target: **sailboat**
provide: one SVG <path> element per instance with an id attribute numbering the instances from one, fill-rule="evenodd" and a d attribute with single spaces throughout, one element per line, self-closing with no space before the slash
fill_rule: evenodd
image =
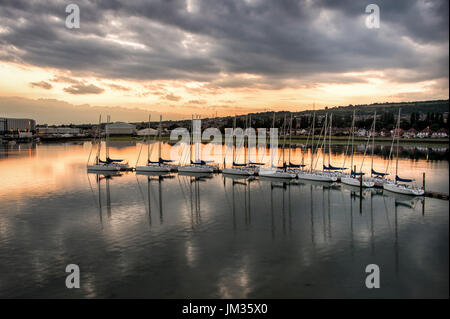
<path id="1" fill-rule="evenodd" d="M 225 166 L 222 171 L 225 174 L 229 174 L 247 176 L 251 176 L 255 174 L 255 173 L 254 169 L 249 167 L 247 161 L 245 139 L 245 134 L 244 137 L 244 146 L 243 144 L 244 152 L 244 163 L 236 163 L 236 149 L 237 139 L 234 133 L 233 134 L 232 138 L 233 140 L 233 163 L 231 168 L 227 168 Z M 235 131 L 236 125 L 236 116 L 235 116 L 233 124 L 233 132 Z"/>
<path id="2" fill-rule="evenodd" d="M 387 172 L 378 172 L 374 170 L 374 156 L 375 142 L 376 122 L 376 110 L 374 113 L 374 117 L 372 131 L 372 135 L 371 166 L 371 172 L 369 180 L 371 180 L 377 187 L 381 187 L 384 185 L 383 184 L 388 180 L 384 177 L 390 174 Z"/>
<path id="3" fill-rule="evenodd" d="M 291 113 L 289 128 L 289 141 L 288 160 L 287 166 L 288 170 L 287 171 L 291 173 L 297 174 L 302 171 L 300 170 L 307 165 L 301 164 L 293 164 L 291 160 L 292 140 L 292 126 L 293 118 Z"/>
<path id="4" fill-rule="evenodd" d="M 423 189 L 410 184 L 402 184 L 405 183 L 410 183 L 414 182 L 414 179 L 399 178 L 398 173 L 398 163 L 399 155 L 398 157 L 399 147 L 399 140 L 400 136 L 399 132 L 400 126 L 400 120 L 401 108 L 399 111 L 396 128 L 394 132 L 394 136 L 397 140 L 396 161 L 396 168 L 395 181 L 388 181 L 383 184 L 383 189 L 391 192 L 408 195 L 417 196 L 421 196 L 425 194 Z M 392 154 L 393 143 L 390 150 Z M 402 181 L 404 183 L 398 183 Z"/>
<path id="5" fill-rule="evenodd" d="M 355 123 L 355 110 L 353 113 L 352 127 L 351 136 L 351 157 L 350 174 L 345 176 L 341 176 L 341 183 L 348 185 L 353 186 L 368 188 L 374 187 L 375 183 L 374 182 L 369 180 L 365 180 L 363 177 L 362 169 L 362 165 L 361 163 L 360 173 L 356 172 L 356 164 L 353 168 L 354 156 L 354 145 Z"/>
<path id="6" fill-rule="evenodd" d="M 280 168 L 280 166 L 273 166 L 273 161 L 271 161 L 271 163 L 272 167 L 268 168 L 261 168 L 259 171 L 259 176 L 264 177 L 275 178 L 288 179 L 292 179 L 297 177 L 297 174 L 292 172 L 288 172 L 286 163 L 285 158 L 285 146 L 286 134 L 284 134 L 284 137 L 282 149 L 283 164 Z M 284 129 L 286 124 L 286 115 L 285 117 L 282 130 L 284 133 Z M 273 123 L 272 127 L 274 128 L 275 122 L 275 112 L 273 115 Z M 273 152 L 271 149 L 271 153 Z"/>
<path id="7" fill-rule="evenodd" d="M 169 160 L 164 160 L 161 156 L 161 143 L 162 121 L 162 116 L 160 116 L 160 121 L 158 129 L 158 160 L 156 161 L 151 161 L 150 158 L 151 153 L 149 144 L 148 143 L 147 155 L 148 153 L 147 161 L 147 165 L 143 166 L 136 166 L 136 172 L 170 172 L 173 168 L 173 166 L 168 164 L 169 163 L 173 161 Z M 149 129 L 150 127 L 150 121 L 151 117 L 149 115 Z"/>
<path id="8" fill-rule="evenodd" d="M 325 165 L 325 156 L 324 154 L 323 161 L 323 169 L 328 175 L 336 177 L 340 179 L 344 174 L 341 172 L 347 168 L 343 167 L 338 167 L 331 165 L 332 147 L 331 136 L 332 138 L 332 124 L 333 114 L 330 114 L 329 128 L 329 132 L 328 155 L 328 165 Z"/>
<path id="9" fill-rule="evenodd" d="M 315 111 L 313 117 L 312 130 L 311 153 L 311 162 L 309 171 L 302 171 L 297 174 L 298 178 L 304 180 L 324 182 L 337 182 L 337 177 L 329 174 L 323 171 L 315 171 L 314 168 L 315 167 L 314 160 L 314 141 L 315 119 Z M 321 133 L 325 130 L 324 139 L 324 143 L 328 134 L 326 134 L 327 120 L 328 116 L 326 114 L 326 119 L 322 128 Z M 317 150 L 319 146 L 320 140 L 318 140 L 316 150 Z M 323 142 L 322 147 L 325 146 Z"/>
<path id="10" fill-rule="evenodd" d="M 205 161 L 200 159 L 199 152 L 199 148 L 197 144 L 195 148 L 196 152 L 196 158 L 197 159 L 193 160 L 193 151 L 194 129 L 194 121 L 200 121 L 197 119 L 192 118 L 192 129 L 190 143 L 190 164 L 178 167 L 178 172 L 187 173 L 212 173 L 218 170 L 217 166 L 210 165 Z"/>
<path id="11" fill-rule="evenodd" d="M 97 145 L 97 150 L 94 164 L 90 165 L 89 166 L 90 155 L 91 157 L 92 147 L 91 150 L 88 160 L 87 169 L 89 171 L 118 171 L 122 168 L 115 163 L 110 160 L 109 162 L 108 160 L 109 156 L 108 143 L 107 144 L 107 152 L 106 150 L 107 161 L 104 161 L 100 160 L 101 142 L 101 137 L 100 133 L 101 127 L 101 114 L 99 117 L 98 133 L 97 136 L 98 140 Z"/>

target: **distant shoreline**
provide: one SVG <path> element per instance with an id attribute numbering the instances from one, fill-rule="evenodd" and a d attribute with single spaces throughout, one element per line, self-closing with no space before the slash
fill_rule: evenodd
<path id="1" fill-rule="evenodd" d="M 417 138 L 409 138 L 407 139 L 403 138 L 398 141 L 402 145 L 419 145 L 424 146 L 427 144 L 431 144 L 434 146 L 444 146 L 449 147 L 449 139 L 441 138 L 425 138 L 421 139 Z M 143 137 L 129 136 L 111 136 L 109 141 L 141 141 L 145 139 Z M 347 136 L 333 136 L 330 142 L 334 145 L 347 144 L 348 138 Z M 303 144 L 307 142 L 307 137 L 305 136 L 296 136 L 291 138 L 291 144 Z M 392 144 L 392 138 L 376 137 L 375 140 L 375 144 L 380 145 Z M 355 137 L 354 141 L 358 144 L 362 144 L 367 142 L 366 138 L 360 138 Z M 177 142 L 175 141 L 170 141 L 170 136 L 163 136 L 161 141 L 168 142 Z M 318 139 L 323 141 L 323 136 L 316 136 L 314 140 L 316 144 Z M 280 146 L 283 142 L 283 137 L 280 137 L 278 142 Z M 289 144 L 289 137 L 286 137 L 286 144 Z M 202 142 L 209 142 L 210 140 L 203 139 Z M 154 141 L 154 136 L 149 139 Z M 310 139 L 308 143 L 312 140 Z M 328 137 L 327 142 L 328 144 Z"/>

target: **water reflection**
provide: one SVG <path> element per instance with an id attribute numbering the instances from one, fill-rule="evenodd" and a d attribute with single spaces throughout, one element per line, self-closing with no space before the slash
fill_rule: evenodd
<path id="1" fill-rule="evenodd" d="M 0 160 L 0 167 L 9 169 L 3 175 L 7 184 L 0 193 L 0 297 L 92 297 L 209 298 L 220 297 L 245 298 L 354 297 L 448 297 L 448 201 L 407 197 L 379 190 L 354 188 L 345 185 L 303 181 L 290 181 L 259 178 L 240 178 L 217 174 L 145 174 L 125 173 L 107 174 L 85 173 L 86 145 L 37 147 L 34 157 L 19 158 L 11 156 Z M 70 291 L 61 285 L 64 281 L 64 267 L 69 263 L 78 263 L 83 270 L 82 289 Z M 365 266 L 371 263 L 380 265 L 385 286 L 377 291 L 368 291 L 363 284 Z M 130 156 L 136 146 L 128 146 L 117 151 Z M 448 170 L 448 162 L 434 162 L 435 166 Z M 23 171 L 30 173 L 26 180 Z"/>

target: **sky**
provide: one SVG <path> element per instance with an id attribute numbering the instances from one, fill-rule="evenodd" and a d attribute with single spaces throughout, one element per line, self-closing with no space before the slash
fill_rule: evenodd
<path id="1" fill-rule="evenodd" d="M 96 123 L 99 114 L 110 114 L 113 121 L 146 121 L 148 114 L 174 120 L 188 118 L 193 114 L 208 117 L 215 115 L 222 116 L 272 110 L 298 111 L 339 105 L 443 99 L 449 99 L 449 37 L 448 0 L 357 1 L 353 0 L 126 0 L 0 0 L 0 117 L 28 117 L 47 124 Z M 80 28 L 66 28 L 66 6 L 71 3 L 77 4 L 80 10 Z M 366 6 L 373 2 L 379 6 L 379 28 L 367 28 Z"/>

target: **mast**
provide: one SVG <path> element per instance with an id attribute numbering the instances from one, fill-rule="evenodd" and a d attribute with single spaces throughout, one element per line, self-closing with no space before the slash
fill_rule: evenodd
<path id="1" fill-rule="evenodd" d="M 246 145 L 246 137 L 248 130 L 247 131 L 248 125 L 248 116 L 247 114 L 246 121 L 246 129 L 244 133 L 244 146 L 243 144 L 244 148 L 244 164 L 248 163 L 247 162 L 247 158 Z M 248 137 L 247 138 L 248 140 Z"/>
<path id="2" fill-rule="evenodd" d="M 273 120 L 272 127 L 274 130 L 275 126 L 275 111 L 273 114 Z M 274 150 L 271 150 L 271 165 L 273 168 L 273 156 Z M 278 137 L 277 138 L 278 140 Z"/>
<path id="3" fill-rule="evenodd" d="M 249 115 L 248 131 L 246 132 L 248 133 L 247 138 L 247 143 L 248 159 L 248 163 L 245 164 L 249 165 L 250 163 L 250 153 L 249 144 L 249 140 L 250 134 L 253 142 L 254 137 L 251 130 L 252 125 L 251 120 L 251 115 Z"/>
<path id="4" fill-rule="evenodd" d="M 332 125 L 332 114 L 330 114 L 330 127 L 329 131 L 330 129 L 329 136 L 329 152 L 328 163 L 328 167 L 332 166 L 331 165 L 331 141 Z"/>
<path id="5" fill-rule="evenodd" d="M 351 163 L 350 167 L 351 171 L 353 170 L 353 166 L 354 148 L 354 140 L 355 122 L 355 109 L 353 112 L 352 126 L 351 139 Z M 351 173 L 350 175 L 352 175 Z"/>
<path id="6" fill-rule="evenodd" d="M 328 113 L 326 113 L 326 116 L 324 126 L 324 135 L 322 153 L 322 169 L 324 172 L 325 160 L 325 154 L 324 149 L 326 146 L 327 131 L 328 125 Z"/>
<path id="7" fill-rule="evenodd" d="M 193 131 L 194 115 L 192 115 L 191 126 L 191 131 L 190 148 L 190 161 L 192 165 L 193 159 L 193 133 L 194 135 Z"/>
<path id="8" fill-rule="evenodd" d="M 148 156 L 147 161 L 147 165 L 149 164 L 150 158 L 150 144 L 148 140 L 147 143 L 147 152 Z M 149 132 L 148 132 L 150 135 L 150 128 L 151 116 L 149 113 L 149 117 L 148 124 Z"/>
<path id="9" fill-rule="evenodd" d="M 235 137 L 236 121 L 236 114 L 233 121 L 233 133 L 232 137 L 233 149 L 232 159 L 233 165 L 233 167 L 235 163 L 236 151 L 236 145 L 235 140 L 237 143 L 236 135 Z"/>
<path id="10" fill-rule="evenodd" d="M 109 158 L 109 130 L 107 128 L 109 125 L 110 119 L 110 115 L 108 115 L 107 118 L 107 127 L 105 128 L 106 130 L 106 160 L 110 159 Z"/>
<path id="11" fill-rule="evenodd" d="M 285 149 L 286 133 L 286 115 L 285 113 L 284 120 L 282 129 L 283 133 L 283 140 L 282 153 L 283 167 L 285 170 Z"/>
<path id="12" fill-rule="evenodd" d="M 313 155 L 314 147 L 314 140 L 315 122 L 315 110 L 313 114 L 312 130 L 312 134 L 311 149 L 311 158 L 310 171 L 311 173 L 313 169 L 313 165 L 314 153 Z"/>
<path id="13" fill-rule="evenodd" d="M 98 144 L 96 158 L 96 165 L 100 164 L 99 163 L 100 152 L 101 146 L 101 115 L 101 113 L 99 117 L 98 134 Z"/>
<path id="14" fill-rule="evenodd" d="M 372 152 L 371 157 L 372 155 L 371 162 L 371 178 L 373 174 L 373 168 L 374 152 L 375 140 L 376 122 L 376 112 L 375 110 L 374 115 L 373 129 L 372 134 Z"/>
<path id="15" fill-rule="evenodd" d="M 289 151 L 288 155 L 289 165 L 291 164 L 291 153 L 292 141 L 291 143 L 292 139 L 292 122 L 293 120 L 292 113 L 291 113 L 289 129 Z"/>
<path id="16" fill-rule="evenodd" d="M 158 166 L 162 165 L 161 164 L 160 162 L 161 156 L 161 139 L 162 123 L 162 115 L 160 115 L 159 132 L 157 133 L 159 133 L 158 150 Z"/>
<path id="17" fill-rule="evenodd" d="M 398 118 L 397 123 L 397 128 L 396 132 L 397 136 L 397 142 L 396 159 L 396 174 L 395 181 L 397 184 L 398 168 L 398 162 L 399 144 L 399 138 L 400 120 L 400 115 L 401 109 L 399 108 Z"/>

